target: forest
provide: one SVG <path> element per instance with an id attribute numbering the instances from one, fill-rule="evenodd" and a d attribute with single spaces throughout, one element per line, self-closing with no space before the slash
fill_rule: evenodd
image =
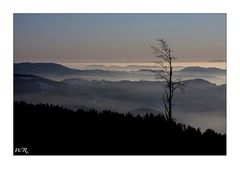
<path id="1" fill-rule="evenodd" d="M 14 155 L 226 155 L 226 135 L 218 133 L 211 129 L 208 129 L 204 131 L 179 122 L 175 119 L 170 123 L 162 113 L 157 115 L 149 114 L 142 116 L 137 115 L 135 116 L 129 113 L 119 113 L 108 110 L 98 111 L 94 109 L 79 109 L 75 111 L 56 105 L 46 103 L 36 104 L 31 104 L 21 101 L 14 101 Z M 27 148 L 28 153 L 15 150 L 21 148 Z"/>

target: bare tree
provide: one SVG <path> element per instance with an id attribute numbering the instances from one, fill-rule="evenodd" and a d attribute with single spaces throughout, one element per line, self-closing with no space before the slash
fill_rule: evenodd
<path id="1" fill-rule="evenodd" d="M 164 109 L 165 118 L 170 122 L 174 121 L 173 120 L 172 115 L 173 99 L 174 93 L 178 88 L 183 89 L 183 84 L 181 80 L 178 80 L 174 78 L 173 72 L 173 68 L 172 61 L 177 59 L 172 55 L 173 51 L 169 44 L 163 39 L 157 39 L 158 43 L 158 47 L 151 47 L 154 51 L 155 56 L 160 59 L 156 63 L 160 64 L 160 68 L 157 72 L 157 78 L 162 79 L 166 81 L 166 85 L 164 89 L 163 99 Z"/>

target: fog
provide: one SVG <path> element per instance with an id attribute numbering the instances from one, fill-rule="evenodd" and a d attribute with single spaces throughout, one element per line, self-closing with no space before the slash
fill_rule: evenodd
<path id="1" fill-rule="evenodd" d="M 156 78 L 157 68 L 146 65 L 126 65 L 123 69 L 119 69 L 119 66 L 107 66 L 112 70 L 107 70 L 105 65 L 86 65 L 84 69 L 73 69 L 54 63 L 20 63 L 14 65 L 14 100 L 22 100 L 31 103 L 47 103 L 56 104 L 73 109 L 85 108 L 83 109 L 93 108 L 100 110 L 106 109 L 123 113 L 130 112 L 135 115 L 139 114 L 144 116 L 147 112 L 156 114 L 163 112 L 163 103 L 162 99 L 164 87 L 166 83 Z M 177 66 L 174 71 L 175 79 L 180 79 L 185 83 L 184 92 L 180 91 L 176 91 L 173 102 L 173 115 L 177 121 L 186 123 L 202 129 L 211 128 L 221 133 L 225 133 L 226 105 L 226 70 L 212 67 L 205 67 L 193 66 L 187 67 Z"/>
<path id="2" fill-rule="evenodd" d="M 15 75 L 14 84 L 14 100 L 23 100 L 32 103 L 48 103 L 61 105 L 72 109 L 85 108 L 95 108 L 98 110 L 102 110 L 106 109 L 120 112 L 122 113 L 131 112 L 136 115 L 137 114 L 143 115 L 147 113 L 160 113 L 163 109 L 162 97 L 163 93 L 164 82 L 150 81 L 118 81 L 114 82 L 108 81 L 91 81 L 80 79 L 66 79 L 60 82 L 49 80 L 35 76 L 23 75 Z M 225 133 L 226 89 L 226 85 L 217 85 L 201 79 L 184 81 L 185 87 L 185 92 L 177 91 L 174 98 L 173 114 L 177 121 L 199 127 L 203 130 L 209 127 L 214 129 L 219 132 Z"/>

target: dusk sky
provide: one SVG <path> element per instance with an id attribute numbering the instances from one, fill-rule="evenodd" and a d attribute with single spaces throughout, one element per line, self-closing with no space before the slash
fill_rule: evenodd
<path id="1" fill-rule="evenodd" d="M 201 61 L 226 60 L 226 14 L 14 14 L 14 62 L 91 62 L 95 63 L 100 62 L 151 62 L 155 60 L 151 46 L 156 46 L 156 38 L 163 38 L 168 41 L 175 52 L 178 61 Z"/>

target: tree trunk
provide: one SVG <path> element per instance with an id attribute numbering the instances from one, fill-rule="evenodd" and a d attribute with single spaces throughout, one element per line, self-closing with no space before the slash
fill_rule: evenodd
<path id="1" fill-rule="evenodd" d="M 172 121 L 172 66 L 171 61 L 172 61 L 170 56 L 168 57 L 170 58 L 169 61 L 170 72 L 169 81 L 169 121 Z"/>

